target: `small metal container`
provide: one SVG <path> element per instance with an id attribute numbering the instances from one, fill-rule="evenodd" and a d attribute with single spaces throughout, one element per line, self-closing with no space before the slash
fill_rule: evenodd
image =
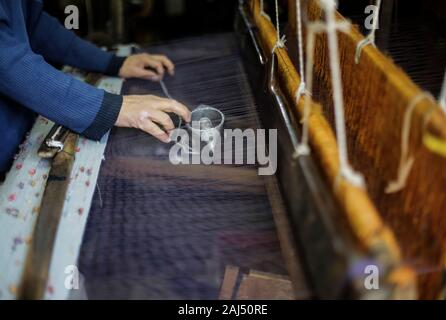
<path id="1" fill-rule="evenodd" d="M 209 145 L 212 150 L 215 146 L 217 141 L 223 140 L 223 128 L 225 120 L 224 114 L 219 110 L 213 107 L 206 105 L 199 105 L 191 114 L 191 122 L 186 124 L 184 127 L 188 133 L 189 137 L 189 145 L 181 145 L 186 152 L 193 154 L 199 154 L 204 145 Z M 180 128 L 182 125 L 180 122 Z"/>

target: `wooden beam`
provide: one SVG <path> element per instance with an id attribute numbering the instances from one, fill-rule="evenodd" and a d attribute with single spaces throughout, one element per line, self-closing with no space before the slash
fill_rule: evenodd
<path id="1" fill-rule="evenodd" d="M 75 149 L 78 139 L 78 135 L 70 133 L 66 139 L 63 151 L 59 152 L 54 159 L 48 178 L 40 209 L 26 261 L 19 295 L 19 299 L 34 300 L 44 299 L 53 250 L 59 223 L 61 218 L 67 190 L 70 182 L 71 172 L 75 157 Z"/>
<path id="2" fill-rule="evenodd" d="M 322 106 L 312 101 L 312 113 L 309 119 L 309 134 L 313 153 L 324 173 L 339 205 L 345 214 L 346 223 L 363 248 L 389 265 L 393 265 L 391 272 L 400 273 L 401 254 L 399 246 L 392 231 L 385 223 L 366 190 L 356 187 L 338 177 L 340 167 L 337 142 L 333 131 L 327 119 L 321 111 Z M 295 109 L 295 117 L 302 118 L 304 109 L 304 99 L 298 102 L 294 99 L 295 93 L 300 83 L 300 78 L 285 48 L 279 49 L 275 51 L 279 64 L 279 72 L 282 89 L 288 99 L 289 104 Z M 254 20 L 258 28 L 265 52 L 271 52 L 276 42 L 276 30 L 271 22 L 260 15 L 259 0 L 251 0 L 249 4 Z M 414 272 L 404 272 L 404 277 L 393 277 L 401 282 L 395 285 L 398 287 L 409 287 L 415 280 Z M 295 7 L 290 5 L 288 9 L 290 13 L 294 11 Z"/>

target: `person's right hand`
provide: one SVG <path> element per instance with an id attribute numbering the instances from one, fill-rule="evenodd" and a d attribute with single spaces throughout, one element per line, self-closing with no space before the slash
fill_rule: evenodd
<path id="1" fill-rule="evenodd" d="M 135 128 L 147 132 L 161 141 L 166 143 L 170 142 L 169 134 L 175 127 L 168 113 L 174 113 L 183 118 L 185 122 L 190 122 L 191 114 L 188 108 L 174 100 L 162 98 L 151 95 L 132 95 L 130 96 L 124 96 L 121 110 L 116 123 L 116 126 L 120 127 Z"/>

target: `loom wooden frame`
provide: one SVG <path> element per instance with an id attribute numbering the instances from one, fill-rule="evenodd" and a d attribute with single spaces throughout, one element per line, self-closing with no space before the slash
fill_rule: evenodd
<path id="1" fill-rule="evenodd" d="M 389 223 L 389 218 L 381 214 L 376 203 L 376 196 L 372 197 L 368 191 L 358 188 L 338 179 L 339 167 L 337 143 L 330 120 L 324 113 L 328 109 L 312 100 L 312 111 L 309 121 L 309 133 L 313 154 L 322 168 L 339 204 L 352 231 L 360 243 L 367 251 L 393 265 L 393 270 L 385 280 L 395 284 L 395 297 L 399 297 L 403 289 L 410 293 L 404 297 L 415 297 L 416 286 L 418 282 L 418 297 L 425 298 L 439 297 L 441 288 L 430 289 L 425 285 L 426 279 L 417 278 L 415 269 L 405 265 L 407 244 L 401 244 L 401 239 L 397 239 L 391 227 L 395 227 L 395 223 Z M 386 84 L 398 94 L 400 101 L 390 112 L 400 116 L 406 107 L 421 91 L 402 70 L 395 66 L 393 62 L 376 48 L 369 46 L 363 52 L 361 59 L 372 64 L 376 72 L 387 75 Z M 433 108 L 429 101 L 424 101 L 418 105 L 413 117 L 411 147 L 431 158 L 435 158 L 434 164 L 445 163 L 444 159 L 430 152 L 422 146 L 422 132 L 428 132 L 442 139 L 446 139 L 446 118 L 439 108 Z M 300 83 L 300 78 L 296 68 L 286 49 L 278 49 L 276 53 L 279 64 L 281 85 L 290 105 L 294 106 L 297 118 L 303 118 L 304 99 L 296 103 L 294 95 Z M 271 52 L 276 42 L 276 30 L 272 22 L 260 14 L 260 4 L 258 0 L 250 0 L 249 6 L 260 35 L 265 52 Z M 354 54 L 357 43 L 364 38 L 355 28 L 348 33 L 340 35 L 340 42 L 349 43 L 348 51 L 342 56 L 351 55 L 351 63 L 354 64 Z M 385 162 L 389 169 L 383 179 L 390 180 L 396 175 L 398 159 L 389 159 L 394 165 Z M 314 19 L 321 16 L 321 11 L 316 1 L 310 0 L 308 15 Z M 289 0 L 289 27 L 295 31 L 295 0 Z M 325 36 L 318 36 L 317 47 L 320 53 L 316 61 L 327 60 L 327 51 L 320 49 Z M 401 130 L 399 125 L 392 127 L 394 144 L 399 145 Z M 431 286 L 433 282 L 441 284 L 441 273 L 431 274 L 428 281 Z M 329 81 L 329 73 L 320 70 L 315 70 L 324 76 L 325 82 L 321 82 L 321 77 L 314 79 L 326 86 Z M 353 157 L 353 165 L 359 165 L 358 157 Z M 347 132 L 351 137 L 352 127 L 347 124 Z M 346 109 L 351 108 L 352 102 L 346 100 Z M 367 181 L 375 179 L 370 174 L 366 174 Z M 438 254 L 440 260 L 445 258 L 441 250 Z M 351 83 L 347 83 L 346 90 L 351 90 Z M 338 12 L 337 19 L 345 19 Z M 414 173 L 415 182 L 420 177 Z M 433 109 L 427 119 L 426 114 Z M 361 73 L 360 66 L 356 72 Z M 400 200 L 399 204 L 405 204 Z"/>

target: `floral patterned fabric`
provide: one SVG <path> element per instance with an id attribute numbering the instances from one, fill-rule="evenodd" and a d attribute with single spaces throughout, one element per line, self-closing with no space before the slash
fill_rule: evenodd
<path id="1" fill-rule="evenodd" d="M 0 299 L 15 299 L 21 278 L 28 249 L 31 239 L 50 167 L 50 162 L 37 156 L 37 150 L 54 124 L 43 117 L 39 117 L 15 159 L 13 166 L 8 174 L 4 183 L 0 185 Z M 108 134 L 99 142 L 94 142 L 81 137 L 76 148 L 76 157 L 64 207 L 63 214 L 59 227 L 54 248 L 46 294 L 45 299 L 67 299 L 71 292 L 64 287 L 68 274 L 65 273 L 67 266 L 76 265 L 79 250 L 93 195 L 97 188 L 96 183 L 100 167 L 108 138 Z M 104 78 L 99 82 L 99 87 L 111 93 L 120 93 L 122 86 L 122 80 L 115 78 Z"/>

